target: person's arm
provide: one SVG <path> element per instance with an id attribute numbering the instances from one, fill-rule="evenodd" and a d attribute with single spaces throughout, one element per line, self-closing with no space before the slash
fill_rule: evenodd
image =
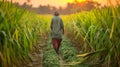
<path id="1" fill-rule="evenodd" d="M 51 30 L 53 29 L 53 20 L 52 18 L 50 26 Z"/>
<path id="2" fill-rule="evenodd" d="M 61 28 L 64 35 L 64 25 L 62 19 L 61 20 Z"/>

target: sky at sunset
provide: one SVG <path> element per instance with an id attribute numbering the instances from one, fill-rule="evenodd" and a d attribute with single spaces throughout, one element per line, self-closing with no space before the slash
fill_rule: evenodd
<path id="1" fill-rule="evenodd" d="M 39 7 L 40 3 L 42 5 L 47 5 L 50 4 L 48 5 L 59 7 L 59 6 L 64 7 L 65 7 L 68 2 L 70 2 L 70 3 L 75 1 L 73 0 L 30 0 L 30 3 L 29 1 L 28 3 L 29 0 L 13 0 L 11 1 L 15 3 L 16 2 L 17 2 L 21 5 L 25 3 L 26 1 L 28 5 L 31 5 L 31 3 L 33 7 Z M 107 0 L 94 0 L 92 1 L 96 1 L 102 4 L 103 5 L 107 4 Z M 86 1 L 84 0 L 77 0 L 80 2 Z M 116 3 L 114 1 L 116 0 L 112 0 L 112 3 Z M 10 1 L 12 0 L 10 0 L 8 0 Z"/>

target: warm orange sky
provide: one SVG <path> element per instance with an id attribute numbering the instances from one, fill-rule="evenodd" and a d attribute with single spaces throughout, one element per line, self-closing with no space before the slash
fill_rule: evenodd
<path id="1" fill-rule="evenodd" d="M 68 2 L 74 2 L 74 0 L 30 0 L 31 1 L 28 3 L 26 3 L 30 5 L 31 3 L 33 7 L 39 7 L 40 3 L 42 5 L 47 5 L 47 4 L 58 7 L 60 6 L 65 7 Z M 24 2 L 28 2 L 29 0 L 12 0 L 14 2 L 20 2 L 18 3 L 22 5 Z M 102 4 L 102 5 L 107 4 L 107 0 L 94 0 L 92 1 L 96 1 Z M 77 0 L 80 2 L 84 1 L 86 0 Z M 113 4 L 115 0 L 111 0 L 112 2 Z M 10 1 L 12 1 L 10 0 L 8 0 Z"/>

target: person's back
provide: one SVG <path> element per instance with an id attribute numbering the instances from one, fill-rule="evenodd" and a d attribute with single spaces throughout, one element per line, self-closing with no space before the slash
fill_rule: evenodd
<path id="1" fill-rule="evenodd" d="M 62 34 L 64 32 L 60 29 L 63 29 L 63 24 L 62 19 L 58 16 L 54 16 L 52 19 L 51 23 L 52 31 L 52 38 L 57 38 L 61 39 L 62 38 Z"/>
<path id="2" fill-rule="evenodd" d="M 55 14 L 51 21 L 51 25 L 50 25 L 52 33 L 51 32 L 52 42 L 53 46 L 56 52 L 57 54 L 62 40 L 62 36 L 64 33 L 64 27 L 62 19 L 59 17 L 59 13 L 57 12 L 55 12 Z"/>

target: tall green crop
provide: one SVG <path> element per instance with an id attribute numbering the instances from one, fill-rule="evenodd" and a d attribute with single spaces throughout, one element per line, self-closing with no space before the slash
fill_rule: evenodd
<path id="1" fill-rule="evenodd" d="M 8 2 L 2 1 L 0 1 L 0 67 L 13 67 L 13 65 L 19 65 L 19 61 L 23 58 L 27 58 L 28 57 L 28 53 L 29 53 L 31 49 L 32 51 L 32 46 L 36 44 L 38 40 L 38 38 L 42 38 L 42 34 L 45 34 L 45 32 L 41 30 L 44 29 L 44 30 L 49 29 L 45 26 L 43 26 L 47 23 L 46 20 L 42 19 L 44 18 L 43 16 L 39 16 L 34 13 L 32 13 L 24 9 L 21 9 L 12 4 Z M 42 24 L 42 28 L 41 26 Z"/>
<path id="2" fill-rule="evenodd" d="M 99 57 L 99 60 L 97 61 L 103 60 L 103 64 L 102 62 L 101 66 L 107 65 L 106 66 L 110 67 L 110 66 L 114 67 L 115 66 L 120 66 L 120 60 L 118 60 L 120 56 L 119 48 L 120 46 L 120 35 L 119 37 L 120 32 L 119 28 L 120 26 L 119 21 L 120 23 L 120 6 L 112 7 L 114 6 L 106 8 L 100 9 L 95 9 L 89 12 L 83 12 L 75 14 L 73 14 L 67 17 L 70 19 L 65 19 L 68 23 L 66 24 L 67 36 L 70 37 L 72 36 L 71 40 L 78 45 L 80 50 L 84 52 L 96 51 L 97 50 L 105 48 L 107 50 L 102 53 L 97 54 L 94 56 L 97 60 Z"/>

